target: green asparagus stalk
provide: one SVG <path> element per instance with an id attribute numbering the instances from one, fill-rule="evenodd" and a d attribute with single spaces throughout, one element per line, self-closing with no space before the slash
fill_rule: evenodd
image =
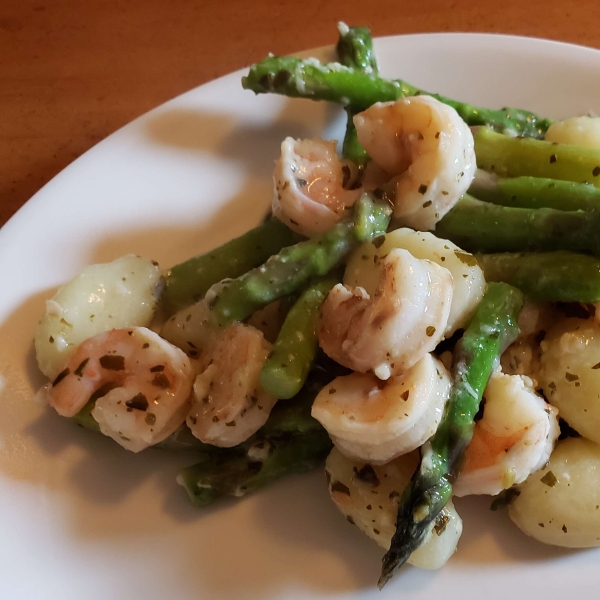
<path id="1" fill-rule="evenodd" d="M 341 21 L 338 25 L 339 36 L 336 49 L 340 63 L 345 66 L 378 77 L 378 65 L 374 54 L 372 37 L 369 29 L 365 27 L 349 27 Z M 369 156 L 359 142 L 353 120 L 356 111 L 350 107 L 345 107 L 348 120 L 342 150 L 342 156 L 360 166 L 366 165 Z"/>
<path id="2" fill-rule="evenodd" d="M 250 440 L 233 449 L 219 449 L 221 454 L 203 455 L 200 463 L 185 470 L 178 479 L 185 488 L 194 503 L 202 507 L 224 496 L 246 494 L 287 474 L 307 471 L 319 466 L 326 457 L 332 444 L 325 430 L 311 415 L 313 401 L 322 388 L 337 376 L 347 374 L 348 370 L 342 367 L 321 353 L 316 361 L 302 390 L 291 400 L 276 404 L 266 424 Z"/>
<path id="3" fill-rule="evenodd" d="M 182 308 L 189 306 L 202 298 L 211 286 L 224 279 L 237 277 L 266 261 L 271 255 L 279 252 L 282 248 L 296 243 L 300 238 L 277 219 L 270 219 L 238 238 L 234 239 L 207 253 L 199 255 L 173 267 L 164 277 L 164 290 L 161 298 L 162 304 L 169 316 Z"/>
<path id="4" fill-rule="evenodd" d="M 297 395 L 305 382 L 318 349 L 318 342 L 316 328 L 321 306 L 329 290 L 338 282 L 339 278 L 327 278 L 308 287 L 290 310 L 262 370 L 260 378 L 261 384 L 265 391 L 279 399 L 289 399 Z"/>
<path id="5" fill-rule="evenodd" d="M 335 267 L 351 251 L 361 243 L 385 233 L 390 220 L 391 208 L 388 202 L 375 200 L 365 192 L 354 206 L 354 216 L 343 220 L 326 232 L 311 239 L 283 249 L 280 253 L 273 256 L 263 265 L 222 286 L 214 294 L 210 301 L 211 309 L 218 323 L 223 327 L 245 319 L 261 307 L 281 297 L 293 293 L 313 278 L 325 275 Z"/>
<path id="6" fill-rule="evenodd" d="M 332 381 L 335 377 L 348 374 L 349 370 L 335 362 L 323 353 L 319 351 L 304 385 L 298 394 L 286 402 L 278 402 L 272 411 L 267 422 L 260 430 L 260 435 L 264 437 L 275 437 L 288 433 L 298 433 L 303 434 L 322 430 L 320 423 L 312 417 L 311 412 L 314 400 L 323 387 Z"/>
<path id="7" fill-rule="evenodd" d="M 293 57 L 277 57 L 271 56 L 251 66 L 248 75 L 242 79 L 242 87 L 257 93 L 276 93 L 284 96 L 328 101 L 362 110 L 379 101 L 389 101 L 404 97 L 415 95 L 418 89 L 401 81 L 382 79 L 337 63 L 324 64 L 315 59 L 304 60 Z"/>
<path id="8" fill-rule="evenodd" d="M 314 59 L 304 60 L 292 57 L 269 57 L 250 67 L 248 75 L 242 79 L 243 87 L 256 93 L 275 93 L 287 96 L 328 101 L 351 107 L 359 112 L 378 102 L 394 101 L 401 98 L 423 94 L 428 94 L 453 107 L 468 125 L 475 126 L 485 125 L 496 131 L 514 133 L 521 136 L 542 138 L 552 121 L 541 118 L 529 111 L 514 108 L 490 109 L 480 107 L 447 98 L 437 94 L 430 94 L 399 79 L 391 80 L 373 76 L 337 63 L 324 64 Z"/>
<path id="9" fill-rule="evenodd" d="M 591 210 L 600 209 L 600 189 L 590 184 L 544 178 L 525 176 L 510 178 L 502 178 L 478 169 L 468 193 L 480 200 L 500 205 L 521 208 L 551 208 L 568 211 L 579 210 Z"/>
<path id="10" fill-rule="evenodd" d="M 563 211 L 547 208 L 534 209 L 505 207 L 479 201 L 465 195 L 437 225 L 435 232 L 439 237 L 449 239 L 467 251 L 487 253 L 566 250 L 600 257 L 600 212 L 592 211 Z"/>
<path id="11" fill-rule="evenodd" d="M 378 76 L 379 71 L 373 48 L 373 42 L 370 30 L 366 27 L 349 27 L 341 21 L 338 25 L 339 38 L 336 46 L 336 50 L 340 63 L 350 68 L 361 71 L 370 75 Z"/>
<path id="12" fill-rule="evenodd" d="M 236 451 L 225 452 L 219 456 L 213 456 L 180 472 L 177 480 L 186 490 L 192 502 L 197 506 L 204 507 L 225 496 L 241 497 L 290 474 L 307 472 L 321 465 L 331 449 L 332 444 L 325 430 L 321 429 L 310 433 L 283 436 L 264 440 L 257 439 L 242 452 Z"/>
<path id="13" fill-rule="evenodd" d="M 475 149 L 478 167 L 505 177 L 529 176 L 584 183 L 590 183 L 600 188 L 600 150 L 532 139 L 510 137 L 496 132 L 487 127 L 481 127 L 474 130 Z"/>
<path id="14" fill-rule="evenodd" d="M 484 272 L 486 281 L 503 281 L 519 289 L 527 295 L 536 300 L 558 302 L 574 302 L 591 303 L 600 301 L 600 260 L 592 257 L 564 251 L 541 253 L 478 254 L 477 259 Z"/>
<path id="15" fill-rule="evenodd" d="M 431 524 L 436 518 L 451 497 L 453 483 L 459 473 L 464 453 L 473 436 L 474 421 L 485 387 L 501 353 L 518 335 L 517 319 L 522 305 L 522 293 L 510 286 L 500 283 L 491 283 L 470 324 L 454 350 L 452 370 L 453 384 L 451 395 L 441 422 L 434 436 L 422 447 L 420 464 L 403 494 L 399 506 L 395 533 L 389 550 L 384 557 L 379 585 L 380 590 L 423 541 Z"/>

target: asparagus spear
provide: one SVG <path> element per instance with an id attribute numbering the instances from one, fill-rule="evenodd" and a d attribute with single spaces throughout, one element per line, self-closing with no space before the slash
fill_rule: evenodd
<path id="1" fill-rule="evenodd" d="M 435 232 L 438 236 L 452 241 L 469 252 L 481 252 L 485 253 L 564 250 L 589 254 L 600 257 L 600 212 L 563 211 L 547 208 L 534 209 L 505 207 L 487 203 L 465 196 L 454 207 L 437 225 Z"/>
<path id="2" fill-rule="evenodd" d="M 339 38 L 336 46 L 336 50 L 341 64 L 353 69 L 362 71 L 367 74 L 377 76 L 379 71 L 373 48 L 373 42 L 369 28 L 365 27 L 349 27 L 341 21 L 338 25 Z"/>
<path id="3" fill-rule="evenodd" d="M 377 76 L 379 72 L 373 49 L 373 42 L 369 28 L 364 27 L 349 27 L 341 21 L 338 25 L 339 36 L 336 49 L 340 63 L 345 66 L 370 75 Z M 360 166 L 364 166 L 368 160 L 368 155 L 359 142 L 353 120 L 356 111 L 350 107 L 345 108 L 348 119 L 345 137 L 343 143 L 342 156 Z"/>
<path id="4" fill-rule="evenodd" d="M 239 497 L 256 490 L 288 474 L 306 472 L 312 470 L 322 463 L 331 449 L 332 444 L 325 430 L 321 429 L 306 434 L 284 435 L 276 438 L 256 439 L 251 444 L 245 443 L 244 453 L 238 446 L 235 450 L 224 451 L 221 455 L 209 457 L 205 460 L 181 471 L 176 480 L 184 487 L 193 503 L 203 507 L 225 496 Z"/>
<path id="5" fill-rule="evenodd" d="M 314 365 L 302 390 L 291 400 L 276 404 L 267 422 L 255 436 L 237 448 L 222 451 L 220 455 L 203 455 L 200 463 L 183 471 L 177 479 L 185 488 L 194 503 L 202 507 L 226 495 L 239 495 L 248 493 L 289 473 L 296 473 L 310 470 L 320 465 L 331 449 L 331 442 L 325 430 L 310 414 L 314 399 L 321 389 L 337 376 L 347 374 L 348 370 L 342 367 L 321 353 Z"/>
<path id="6" fill-rule="evenodd" d="M 514 108 L 488 109 L 453 100 L 437 94 L 430 94 L 399 79 L 389 80 L 358 71 L 337 63 L 324 64 L 314 59 L 304 60 L 292 57 L 269 57 L 250 67 L 248 75 L 242 79 L 242 86 L 257 93 L 275 93 L 287 96 L 329 101 L 352 107 L 356 111 L 364 110 L 376 102 L 391 101 L 420 94 L 428 94 L 453 107 L 468 124 L 474 126 L 485 125 L 499 132 L 511 132 L 523 136 L 542 138 L 552 121 L 541 118 L 529 111 Z"/>
<path id="7" fill-rule="evenodd" d="M 422 542 L 430 526 L 451 497 L 452 485 L 460 470 L 463 454 L 473 435 L 474 419 L 479 407 L 484 389 L 500 354 L 518 335 L 517 319 L 522 305 L 522 293 L 510 286 L 502 283 L 491 283 L 464 335 L 455 347 L 452 367 L 453 387 L 444 415 L 436 433 L 422 448 L 420 464 L 403 494 L 399 506 L 395 533 L 389 550 L 384 557 L 381 576 L 378 584 L 381 589 L 397 569 L 401 567 Z"/>
<path id="8" fill-rule="evenodd" d="M 345 219 L 323 234 L 284 249 L 278 254 L 273 256 L 263 265 L 222 286 L 214 294 L 210 301 L 212 311 L 218 323 L 224 327 L 234 322 L 243 320 L 261 307 L 279 298 L 297 290 L 314 277 L 323 276 L 333 269 L 347 254 L 361 243 L 384 233 L 389 223 L 391 212 L 389 203 L 372 199 L 371 195 L 364 193 L 355 205 L 353 217 Z"/>
<path id="9" fill-rule="evenodd" d="M 192 304 L 202 298 L 210 287 L 223 279 L 236 277 L 261 264 L 270 256 L 278 252 L 284 247 L 296 243 L 300 237 L 276 219 L 270 219 L 238 238 L 234 239 L 207 253 L 199 255 L 173 267 L 164 277 L 165 286 L 161 300 L 164 308 L 169 315 Z"/>
<path id="10" fill-rule="evenodd" d="M 294 397 L 303 386 L 318 348 L 318 341 L 316 331 L 316 326 L 322 304 L 329 290 L 338 282 L 339 278 L 327 278 L 308 287 L 290 310 L 279 333 L 278 337 L 261 372 L 260 380 L 263 388 L 270 394 L 279 399 L 288 399 Z"/>
<path id="11" fill-rule="evenodd" d="M 560 144 L 540 140 L 509 137 L 496 132 L 487 127 L 479 127 L 474 132 L 475 149 L 478 167 L 505 177 L 530 176 L 585 183 L 590 183 L 600 188 L 600 150 L 565 144 Z"/>
<path id="12" fill-rule="evenodd" d="M 600 260 L 592 257 L 565 251 L 542 253 L 521 253 L 483 254 L 477 255 L 477 259 L 484 272 L 486 281 L 503 281 L 519 289 L 527 295 L 538 300 L 560 302 L 576 302 L 591 303 L 600 301 Z"/>
<path id="13" fill-rule="evenodd" d="M 478 170 L 469 190 L 470 194 L 480 200 L 504 206 L 523 208 L 551 208 L 568 211 L 577 210 L 589 210 L 600 209 L 600 190 L 590 184 L 527 176 L 523 176 L 511 178 L 501 178 L 484 171 Z"/>

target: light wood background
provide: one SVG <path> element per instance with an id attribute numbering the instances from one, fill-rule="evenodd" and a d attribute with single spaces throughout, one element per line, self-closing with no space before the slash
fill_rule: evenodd
<path id="1" fill-rule="evenodd" d="M 259 60 L 269 52 L 283 54 L 335 42 L 335 24 L 338 20 L 370 26 L 375 35 L 443 31 L 470 31 L 508 33 L 556 39 L 600 48 L 600 0 L 172 0 L 0 0 L 0 226 L 33 194 L 80 154 L 130 120 L 172 97 L 205 82 Z"/>

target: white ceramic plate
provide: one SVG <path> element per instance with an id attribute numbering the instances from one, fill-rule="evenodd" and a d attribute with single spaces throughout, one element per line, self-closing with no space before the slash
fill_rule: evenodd
<path id="1" fill-rule="evenodd" d="M 154 258 L 166 267 L 244 232 L 259 220 L 269 202 L 272 165 L 283 137 L 340 136 L 345 121 L 338 110 L 321 104 L 254 95 L 240 88 L 240 71 L 189 92 L 138 119 L 89 151 L 40 191 L 0 232 L 0 271 L 3 275 L 0 313 L 0 599 L 95 600 L 370 598 L 471 598 L 483 593 L 488 600 L 531 598 L 597 597 L 598 551 L 570 552 L 542 546 L 524 537 L 502 513 L 489 513 L 489 499 L 472 499 L 456 503 L 466 525 L 458 551 L 446 568 L 433 574 L 406 567 L 380 595 L 375 588 L 382 550 L 346 522 L 329 501 L 322 473 L 288 479 L 249 498 L 202 511 L 192 507 L 174 478 L 178 468 L 191 463 L 191 458 L 149 451 L 141 455 L 128 454 L 111 441 L 76 427 L 34 403 L 34 392 L 43 381 L 35 368 L 31 340 L 46 297 L 88 263 L 105 261 L 132 252 Z M 490 107 L 521 106 L 555 118 L 600 110 L 600 53 L 590 49 L 532 39 L 488 35 L 438 34 L 379 39 L 375 45 L 384 76 L 400 76 L 426 89 Z"/>

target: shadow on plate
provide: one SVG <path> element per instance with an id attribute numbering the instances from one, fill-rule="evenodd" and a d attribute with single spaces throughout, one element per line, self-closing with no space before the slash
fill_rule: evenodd
<path id="1" fill-rule="evenodd" d="M 295 99 L 285 99 L 275 122 L 249 124 L 236 122 L 231 115 L 224 113 L 207 112 L 199 109 L 173 108 L 162 110 L 146 122 L 145 130 L 152 142 L 186 151 L 207 153 L 235 161 L 244 167 L 247 173 L 269 182 L 272 175 L 274 161 L 279 157 L 281 143 L 286 137 L 305 138 L 320 136 L 333 139 L 341 139 L 346 116 L 340 108 L 327 104 Z"/>
<path id="2" fill-rule="evenodd" d="M 508 516 L 508 510 L 490 511 L 492 499 L 488 496 L 472 496 L 454 499 L 457 510 L 463 519 L 464 530 L 459 543 L 459 550 L 451 560 L 457 563 L 462 563 L 466 566 L 476 564 L 499 564 L 509 562 L 546 562 L 583 552 L 579 550 L 557 547 L 540 543 L 521 532 Z"/>

